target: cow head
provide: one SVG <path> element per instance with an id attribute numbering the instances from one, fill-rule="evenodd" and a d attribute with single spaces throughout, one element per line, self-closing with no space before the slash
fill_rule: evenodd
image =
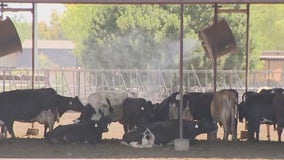
<path id="1" fill-rule="evenodd" d="M 92 115 L 96 113 L 95 109 L 88 103 L 82 110 L 80 115 L 79 118 L 78 118 L 72 122 L 74 122 L 77 123 L 83 121 L 87 121 L 91 120 Z"/>
<path id="2" fill-rule="evenodd" d="M 99 108 L 98 111 L 95 109 L 88 103 L 83 109 L 81 112 L 80 117 L 73 121 L 75 123 L 83 121 L 99 121 L 103 116 L 104 118 L 104 114 Z"/>
<path id="3" fill-rule="evenodd" d="M 245 102 L 242 101 L 242 102 L 238 104 L 239 119 L 240 122 L 243 122 L 243 119 L 245 118 L 246 112 L 246 108 L 245 110 L 246 105 L 245 107 Z"/>
<path id="4" fill-rule="evenodd" d="M 77 95 L 76 97 L 72 98 L 70 102 L 69 100 L 70 109 L 76 111 L 81 112 L 83 110 L 84 106 L 82 102 L 81 101 Z"/>
<path id="5" fill-rule="evenodd" d="M 58 109 L 59 117 L 61 117 L 66 111 L 71 110 L 81 112 L 84 107 L 84 106 L 80 100 L 77 96 L 75 98 L 71 97 L 67 97 L 59 95 L 56 95 L 57 100 L 56 103 L 56 108 Z"/>

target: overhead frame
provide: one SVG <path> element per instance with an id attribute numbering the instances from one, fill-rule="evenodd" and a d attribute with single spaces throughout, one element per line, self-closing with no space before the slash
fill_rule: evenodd
<path id="1" fill-rule="evenodd" d="M 186 4 L 215 4 L 213 5 L 222 4 L 247 4 L 247 18 L 247 24 L 249 23 L 249 5 L 252 4 L 284 4 L 284 0 L 0 0 L 0 2 L 9 3 L 32 3 L 33 5 L 33 10 L 34 8 L 34 4 L 37 3 L 50 3 L 83 4 L 180 4 L 181 9 L 180 10 L 180 20 L 181 18 L 180 27 L 180 63 L 180 93 L 183 94 L 183 38 L 183 5 Z M 183 122 L 182 118 L 179 116 L 179 136 L 181 138 L 183 138 L 182 130 Z M 246 77 L 248 74 L 248 47 L 247 45 L 246 52 Z M 181 115 L 182 111 L 183 103 L 182 105 L 183 99 L 182 101 L 183 96 L 179 96 L 181 97 L 180 101 L 181 101 L 179 109 L 179 114 L 180 115 Z M 216 76 L 214 76 L 214 93 L 216 90 Z M 248 27 L 247 25 L 247 37 L 246 36 L 247 43 L 246 43 L 248 46 L 248 38 L 249 34 Z M 217 15 L 217 11 L 215 11 L 214 19 L 216 19 L 213 21 L 216 21 Z M 214 63 L 214 72 L 216 75 L 216 63 Z M 246 78 L 246 91 L 247 89 L 247 76 Z M 33 71 L 34 69 L 34 62 L 33 64 Z M 34 13 L 33 15 L 33 19 L 34 19 Z M 33 25 L 34 25 L 34 21 L 33 20 Z M 33 39 L 33 43 L 34 45 L 34 41 Z"/>
<path id="2" fill-rule="evenodd" d="M 284 0 L 0 0 L 0 2 L 15 3 L 64 3 L 91 4 L 217 4 L 266 4 L 279 4 L 284 3 Z"/>

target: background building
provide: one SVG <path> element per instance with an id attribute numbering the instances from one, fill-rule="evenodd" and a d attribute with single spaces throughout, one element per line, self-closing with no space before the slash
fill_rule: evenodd
<path id="1" fill-rule="evenodd" d="M 48 66 L 51 67 L 76 67 L 77 65 L 77 59 L 74 53 L 75 44 L 71 41 L 65 40 L 38 40 L 37 44 L 38 48 L 38 53 L 39 55 L 43 55 L 47 57 L 48 61 L 53 62 L 51 63 L 55 66 Z M 23 53 L 14 53 L 0 58 L 0 67 L 5 68 L 31 68 L 32 66 L 32 41 L 30 40 L 25 40 L 22 44 L 23 49 Z M 39 62 L 35 62 L 36 66 Z"/>

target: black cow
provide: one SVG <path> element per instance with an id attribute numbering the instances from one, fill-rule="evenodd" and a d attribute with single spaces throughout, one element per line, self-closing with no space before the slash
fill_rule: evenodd
<path id="1" fill-rule="evenodd" d="M 111 122 L 110 118 L 106 117 L 102 117 L 99 121 L 94 121 L 90 120 L 86 121 L 80 121 L 80 122 L 67 125 L 60 125 L 53 130 L 46 133 L 45 138 L 49 143 L 54 143 L 52 144 L 61 143 L 78 143 L 82 142 L 91 144 L 95 144 L 99 142 L 100 142 L 102 135 L 103 132 L 107 132 L 108 130 L 107 125 Z"/>
<path id="2" fill-rule="evenodd" d="M 213 121 L 210 109 L 211 103 L 214 97 L 214 93 L 212 92 L 186 92 L 185 97 L 184 95 L 184 100 L 187 104 L 189 106 L 190 112 L 193 118 L 193 120 L 198 120 L 207 119 L 211 122 Z"/>
<path id="3" fill-rule="evenodd" d="M 173 140 L 179 138 L 179 120 L 169 120 L 165 121 L 161 121 L 150 124 L 145 126 L 141 128 L 138 128 L 129 132 L 124 134 L 123 137 L 123 142 L 130 145 L 134 147 L 151 147 L 155 144 L 160 145 L 165 145 L 172 141 Z M 203 133 L 207 133 L 217 129 L 217 125 L 209 122 L 206 119 L 199 121 L 193 121 L 183 120 L 183 138 L 188 139 L 191 141 L 195 139 L 195 137 Z"/>
<path id="4" fill-rule="evenodd" d="M 122 118 L 119 122 L 123 125 L 125 133 L 132 129 L 133 129 L 136 127 L 140 127 L 146 124 L 153 122 L 155 117 L 154 106 L 151 101 L 147 101 L 143 98 L 127 98 L 123 101 L 122 105 L 123 109 L 122 110 Z"/>
<path id="5" fill-rule="evenodd" d="M 273 98 L 273 102 L 272 103 L 273 109 L 275 113 L 277 127 L 278 137 L 278 141 L 281 142 L 281 139 L 282 131 L 284 127 L 284 94 L 282 93 L 276 93 Z"/>
<path id="6" fill-rule="evenodd" d="M 259 130 L 260 124 L 275 124 L 276 122 L 274 110 L 273 111 L 272 104 L 274 94 L 270 93 L 256 93 L 250 92 L 248 93 L 243 93 L 247 96 L 243 96 L 243 100 L 245 100 L 238 105 L 239 119 L 240 122 L 243 122 L 243 118 L 247 119 L 248 125 L 248 141 L 255 141 L 253 140 L 259 141 Z M 256 138 L 253 137 L 256 132 Z"/>
<path id="7" fill-rule="evenodd" d="M 83 121 L 88 121 L 93 120 L 92 118 L 93 114 L 94 116 L 97 112 L 89 103 L 85 105 L 81 112 L 80 116 L 75 120 L 74 119 L 74 123 L 77 123 Z M 101 117 L 105 116 L 104 115 L 101 111 L 100 114 L 101 112 Z"/>
<path id="8" fill-rule="evenodd" d="M 77 96 L 76 98 L 69 97 L 65 97 L 57 94 L 55 90 L 51 88 L 43 88 L 41 89 L 34 89 L 16 90 L 4 92 L 0 93 L 0 119 L 4 122 L 7 128 L 13 139 L 15 136 L 13 129 L 13 125 L 14 121 L 29 122 L 38 122 L 45 125 L 44 133 L 46 133 L 47 128 L 52 131 L 55 121 L 58 120 L 61 115 L 68 110 L 80 111 L 83 109 L 83 105 Z"/>
<path id="9" fill-rule="evenodd" d="M 179 96 L 179 92 L 175 92 L 170 95 L 170 96 L 165 99 L 160 103 L 158 104 L 154 104 L 156 105 L 155 108 L 155 113 L 156 121 L 160 121 L 169 120 L 170 118 L 169 114 L 170 110 L 170 106 L 173 104 L 177 103 L 178 99 L 177 101 L 177 96 Z"/>

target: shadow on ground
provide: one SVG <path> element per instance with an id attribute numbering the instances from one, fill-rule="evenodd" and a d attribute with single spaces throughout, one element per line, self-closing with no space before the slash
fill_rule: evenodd
<path id="1" fill-rule="evenodd" d="M 120 144 L 120 139 L 108 139 L 104 140 L 99 144 L 94 145 L 84 144 L 49 144 L 44 139 L 32 138 L 21 138 L 17 139 L 8 139 L 0 140 L 0 158 L 100 158 L 109 159 L 107 158 L 115 159 L 122 158 L 120 159 L 133 158 L 137 159 L 140 158 L 157 158 L 161 159 L 168 158 L 174 159 L 175 158 L 205 158 L 228 159 L 284 159 L 284 143 L 262 141 L 255 143 L 244 142 L 240 141 L 236 142 L 225 142 L 221 141 L 215 142 L 209 142 L 205 140 L 198 140 L 192 145 L 190 147 L 189 151 L 175 151 L 173 146 L 166 146 L 150 148 L 138 149 L 133 148 Z"/>

